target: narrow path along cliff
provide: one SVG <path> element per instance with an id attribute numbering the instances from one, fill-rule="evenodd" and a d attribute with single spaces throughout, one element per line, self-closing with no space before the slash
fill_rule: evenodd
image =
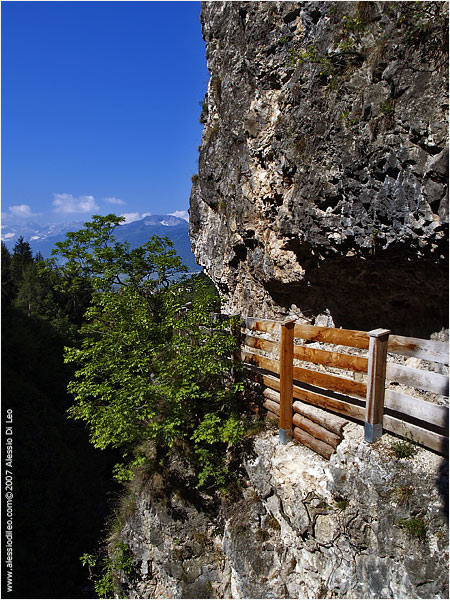
<path id="1" fill-rule="evenodd" d="M 190 202 L 190 238 L 195 257 L 226 300 L 227 313 L 259 318 L 295 318 L 299 324 L 367 331 L 383 327 L 394 335 L 448 341 L 448 4 L 437 2 L 203 2 L 201 18 L 210 78 L 200 117 L 204 125 L 198 175 L 194 176 Z M 200 491 L 192 485 L 192 472 L 182 448 L 174 447 L 170 470 L 163 475 L 154 472 L 138 475 L 127 490 L 116 539 L 128 545 L 133 561 L 133 570 L 119 574 L 125 598 L 448 598 L 448 461 L 437 453 L 385 433 L 375 444 L 365 443 L 362 426 L 351 419 L 342 430 L 342 439 L 328 461 L 299 443 L 280 444 L 277 429 L 269 428 L 248 438 L 240 458 L 240 485 L 224 494 L 212 489 Z M 438 374 L 449 374 L 445 365 Z"/>

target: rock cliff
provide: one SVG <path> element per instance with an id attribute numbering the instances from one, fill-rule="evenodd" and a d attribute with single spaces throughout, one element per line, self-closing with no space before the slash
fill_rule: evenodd
<path id="1" fill-rule="evenodd" d="M 257 438 L 245 460 L 243 489 L 228 501 L 193 490 L 186 475 L 190 470 L 179 456 L 169 478 L 154 477 L 131 496 L 133 506 L 120 536 L 133 554 L 135 569 L 133 576 L 121 578 L 125 598 L 448 598 L 448 529 L 442 493 L 449 483 L 444 460 L 421 448 L 413 458 L 396 459 L 392 451 L 393 438 L 385 435 L 373 447 L 361 440 L 361 427 L 351 423 L 346 427 L 344 439 L 329 462 L 297 444 L 279 445 L 277 434 L 269 431 Z"/>
<path id="2" fill-rule="evenodd" d="M 311 322 L 356 329 L 389 328 L 396 333 L 426 337 L 448 326 L 448 199 L 448 147 L 447 2 L 203 2 L 201 15 L 210 79 L 201 117 L 204 127 L 199 159 L 199 172 L 193 183 L 190 205 L 190 236 L 195 257 L 228 299 L 228 310 L 252 316 L 282 316 L 290 313 Z"/>
<path id="3" fill-rule="evenodd" d="M 204 125 L 197 177 L 193 178 L 190 208 L 190 235 L 194 255 L 228 300 L 228 311 L 268 318 L 291 314 L 306 322 L 355 329 L 390 328 L 394 333 L 427 337 L 447 326 L 448 161 L 447 140 L 447 3 L 435 2 L 204 2 L 201 15 L 210 79 L 201 117 Z M 135 480 L 125 501 L 127 515 L 120 521 L 119 538 L 131 551 L 134 569 L 129 575 L 122 574 L 123 598 L 448 598 L 448 462 L 423 448 L 410 458 L 396 458 L 393 438 L 386 434 L 371 446 L 363 441 L 362 427 L 350 422 L 344 429 L 344 437 L 329 462 L 299 444 L 279 445 L 274 430 L 256 436 L 243 458 L 241 487 L 230 497 L 198 491 L 189 478 L 190 466 L 181 452 L 165 475 L 150 473 Z"/>

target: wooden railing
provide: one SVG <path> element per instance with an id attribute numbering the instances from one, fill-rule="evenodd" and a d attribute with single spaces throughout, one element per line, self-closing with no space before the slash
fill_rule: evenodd
<path id="1" fill-rule="evenodd" d="M 298 324 L 294 320 L 280 321 L 250 318 L 242 318 L 242 358 L 245 368 L 263 385 L 264 406 L 270 415 L 279 420 L 280 441 L 285 444 L 292 436 L 327 458 L 331 455 L 342 437 L 343 427 L 348 420 L 364 423 L 366 441 L 374 442 L 384 430 L 409 439 L 441 454 L 448 454 L 448 430 L 449 408 L 443 404 L 443 397 L 448 395 L 449 376 L 421 368 L 415 368 L 396 362 L 393 355 L 416 358 L 440 365 L 448 365 L 448 343 L 391 335 L 390 331 L 381 329 L 366 332 Z M 430 392 L 435 402 L 420 398 Z"/>

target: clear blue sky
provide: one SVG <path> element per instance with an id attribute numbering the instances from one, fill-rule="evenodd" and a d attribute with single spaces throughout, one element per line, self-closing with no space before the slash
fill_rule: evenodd
<path id="1" fill-rule="evenodd" d="M 164 214 L 187 210 L 192 176 L 197 170 L 198 147 L 201 137 L 200 106 L 207 88 L 208 74 L 200 22 L 200 2 L 132 2 L 24 2 L 2 1 L 2 223 L 10 225 L 32 220 L 39 223 L 81 221 L 97 213 Z"/>

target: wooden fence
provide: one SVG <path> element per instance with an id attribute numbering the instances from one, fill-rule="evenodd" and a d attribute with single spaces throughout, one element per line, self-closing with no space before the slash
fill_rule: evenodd
<path id="1" fill-rule="evenodd" d="M 328 458 L 341 440 L 343 427 L 349 420 L 364 423 L 365 441 L 374 442 L 384 430 L 409 439 L 441 454 L 448 455 L 448 430 L 449 408 L 443 404 L 443 396 L 448 396 L 449 376 L 431 370 L 449 362 L 448 343 L 394 335 L 388 330 L 379 329 L 368 332 L 322 327 L 300 324 L 291 319 L 284 322 L 251 318 L 242 318 L 242 348 L 241 357 L 247 372 L 263 386 L 264 406 L 270 415 L 279 420 L 280 440 L 284 444 L 293 437 Z M 425 360 L 428 370 L 405 365 L 400 356 Z M 434 402 L 423 398 L 431 395 Z M 344 353 L 340 347 L 347 347 Z"/>

